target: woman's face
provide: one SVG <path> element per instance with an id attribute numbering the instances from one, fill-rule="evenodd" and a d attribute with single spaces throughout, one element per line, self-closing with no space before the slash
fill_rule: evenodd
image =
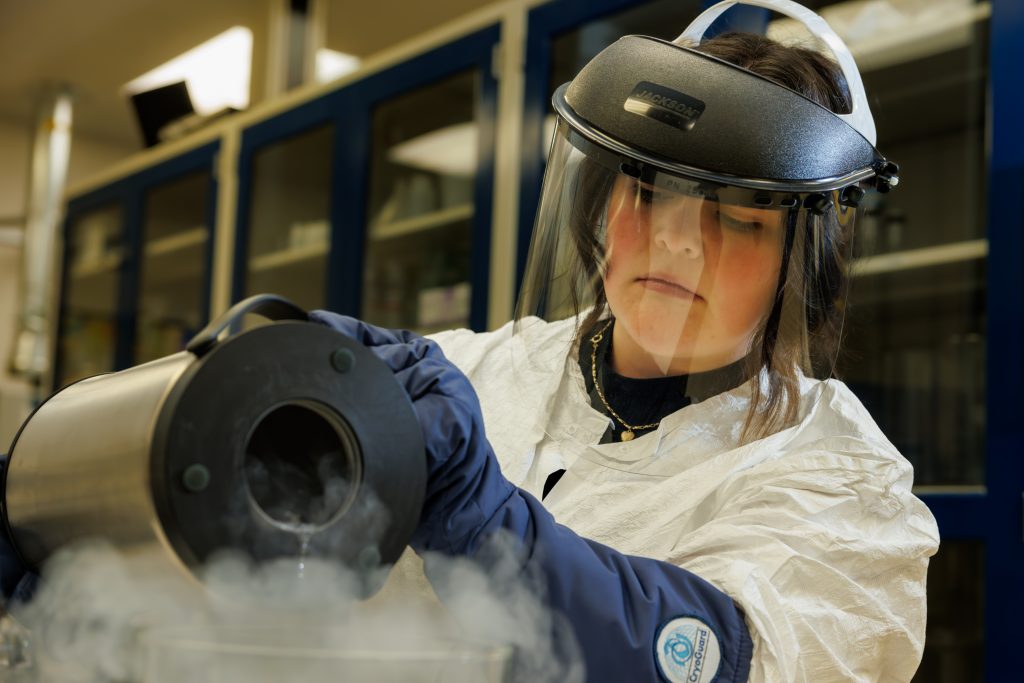
<path id="1" fill-rule="evenodd" d="M 668 192 L 622 176 L 613 188 L 608 207 L 605 288 L 608 303 L 616 319 L 612 360 L 618 372 L 635 378 L 706 371 L 732 363 L 749 353 L 751 340 L 771 308 L 778 284 L 785 221 L 783 211 L 726 205 L 710 199 Z"/>

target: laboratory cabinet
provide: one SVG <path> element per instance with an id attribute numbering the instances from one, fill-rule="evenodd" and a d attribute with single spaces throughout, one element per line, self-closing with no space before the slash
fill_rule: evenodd
<path id="1" fill-rule="evenodd" d="M 308 309 L 325 307 L 381 325 L 427 332 L 450 327 L 492 328 L 508 319 L 523 270 L 553 123 L 550 95 L 596 53 L 626 32 L 672 39 L 710 2 L 702 0 L 525 0 L 508 3 L 374 61 L 340 81 L 227 118 L 201 142 L 71 197 L 68 205 L 56 353 L 56 385 L 170 353 L 208 317 L 249 294 L 276 291 Z M 901 165 L 901 184 L 892 194 L 871 196 L 858 219 L 843 353 L 835 368 L 915 469 L 915 489 L 938 519 L 943 544 L 929 566 L 929 632 L 918 681 L 953 683 L 1013 680 L 1016 620 L 1024 608 L 1024 435 L 1019 395 L 1024 383 L 1024 133 L 1018 124 L 1024 96 L 1017 81 L 1024 58 L 1024 5 L 1015 0 L 858 3 L 806 0 L 845 33 L 864 78 L 879 131 L 878 148 Z M 746 29 L 791 36 L 792 26 L 757 7 L 725 15 L 713 30 Z"/>
<path id="2" fill-rule="evenodd" d="M 1002 609 L 984 599 L 1000 582 L 986 582 L 985 563 L 996 559 L 1005 540 L 994 535 L 979 544 L 977 528 L 965 539 L 951 532 L 937 496 L 946 495 L 953 515 L 959 504 L 984 491 L 989 461 L 986 440 L 987 235 L 986 100 L 990 75 L 987 5 L 964 7 L 964 26 L 950 29 L 946 42 L 921 35 L 917 40 L 933 42 L 919 50 L 902 43 L 899 59 L 873 58 L 864 72 L 865 86 L 872 95 L 879 132 L 878 146 L 901 166 L 901 185 L 892 194 L 871 196 L 858 224 L 844 354 L 837 370 L 870 410 L 883 431 L 914 465 L 916 490 L 935 512 L 944 541 L 931 567 L 928 647 L 917 681 L 977 681 L 987 665 L 992 669 L 985 680 L 1002 680 L 997 656 L 986 662 L 984 640 L 1000 636 L 984 628 L 986 610 Z"/>
<path id="3" fill-rule="evenodd" d="M 326 308 L 363 318 L 374 324 L 426 333 L 455 326 L 482 330 L 486 324 L 489 263 L 490 208 L 493 179 L 494 114 L 497 89 L 491 61 L 500 33 L 494 24 L 358 80 L 243 130 L 239 159 L 238 215 L 233 300 L 268 290 L 284 295 L 307 309 Z"/>
<path id="4" fill-rule="evenodd" d="M 204 325 L 208 317 L 215 203 L 217 188 L 213 166 L 218 144 L 213 142 L 72 199 L 68 204 L 64 228 L 64 250 L 53 381 L 55 389 L 87 376 L 121 369 L 180 351 L 188 339 Z"/>

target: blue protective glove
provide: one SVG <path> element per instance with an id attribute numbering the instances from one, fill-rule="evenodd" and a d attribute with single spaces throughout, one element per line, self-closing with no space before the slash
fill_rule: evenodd
<path id="1" fill-rule="evenodd" d="M 10 601 L 26 601 L 31 598 L 36 586 L 38 576 L 25 567 L 7 534 L 7 526 L 5 520 L 0 520 L 0 589 L 0 606 Z M 2 482 L 7 463 L 7 455 L 0 455 L 0 482 Z"/>
<path id="2" fill-rule="evenodd" d="M 469 380 L 445 358 L 438 345 L 409 332 L 384 330 L 345 316 L 317 310 L 309 315 L 311 320 L 331 327 L 359 341 L 381 358 L 408 392 L 424 434 L 428 463 L 427 489 L 421 522 L 409 544 L 418 552 L 431 551 L 475 557 L 490 536 L 502 530 L 523 542 L 524 571 L 539 571 L 546 581 L 548 605 L 568 617 L 583 653 L 589 681 L 691 681 L 695 683 L 747 681 L 753 645 L 742 614 L 730 597 L 694 574 L 669 563 L 627 555 L 580 536 L 556 522 L 538 500 L 505 480 L 486 436 L 478 400 Z M 717 674 L 704 663 L 713 663 L 716 644 L 720 653 Z"/>

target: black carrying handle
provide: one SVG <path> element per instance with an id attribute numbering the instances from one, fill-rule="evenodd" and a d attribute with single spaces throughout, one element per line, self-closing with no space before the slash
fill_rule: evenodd
<path id="1" fill-rule="evenodd" d="M 308 315 L 306 311 L 287 299 L 273 294 L 260 294 L 245 299 L 237 303 L 219 317 L 212 321 L 192 338 L 185 347 L 187 351 L 201 357 L 216 345 L 218 337 L 228 328 L 240 322 L 245 314 L 258 314 L 270 320 L 295 320 L 308 321 Z"/>

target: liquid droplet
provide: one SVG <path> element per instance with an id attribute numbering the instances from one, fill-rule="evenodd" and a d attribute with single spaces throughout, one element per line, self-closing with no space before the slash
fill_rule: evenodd
<path id="1" fill-rule="evenodd" d="M 306 561 L 309 555 L 309 547 L 313 531 L 304 529 L 299 532 L 299 541 L 300 543 L 298 559 L 298 576 L 300 579 L 304 578 L 306 565 Z"/>

